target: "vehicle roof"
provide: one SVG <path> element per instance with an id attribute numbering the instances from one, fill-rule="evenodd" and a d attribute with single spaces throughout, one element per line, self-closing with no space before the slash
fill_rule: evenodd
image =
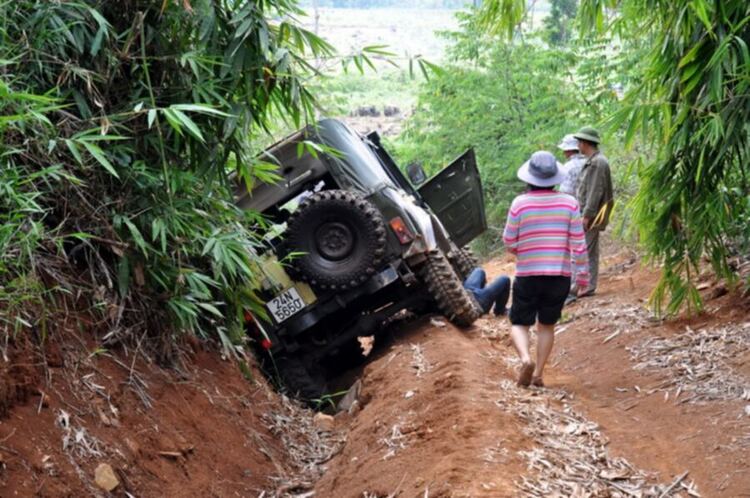
<path id="1" fill-rule="evenodd" d="M 366 195 L 378 189 L 384 184 L 393 185 L 375 153 L 367 145 L 364 138 L 349 126 L 339 120 L 327 118 L 289 135 L 266 149 L 260 156 L 262 160 L 279 164 L 278 174 L 283 178 L 275 184 L 260 183 L 249 192 L 244 184 L 238 185 L 235 192 L 238 205 L 242 208 L 262 211 L 293 198 L 329 172 L 333 175 L 340 188 L 353 188 Z M 298 155 L 298 144 L 304 140 L 314 142 L 336 152 L 313 156 L 306 147 L 302 155 Z"/>

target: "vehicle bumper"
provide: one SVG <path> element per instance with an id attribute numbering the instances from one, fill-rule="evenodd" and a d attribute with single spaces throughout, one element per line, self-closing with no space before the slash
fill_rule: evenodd
<path id="1" fill-rule="evenodd" d="M 281 324 L 275 325 L 266 323 L 262 324 L 263 329 L 272 341 L 271 351 L 275 352 L 281 349 L 287 349 L 280 342 L 285 337 L 292 337 L 312 328 L 323 319 L 341 310 L 346 308 L 359 299 L 365 296 L 371 295 L 399 281 L 404 279 L 404 275 L 392 264 L 370 278 L 365 284 L 343 295 L 339 294 L 334 294 L 327 298 L 319 298 L 317 302 L 298 313 Z"/>

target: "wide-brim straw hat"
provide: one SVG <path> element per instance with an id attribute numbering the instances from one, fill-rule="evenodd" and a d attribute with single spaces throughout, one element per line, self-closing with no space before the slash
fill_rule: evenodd
<path id="1" fill-rule="evenodd" d="M 560 184 L 564 180 L 565 176 L 562 166 L 556 159 L 554 155 L 546 151 L 537 151 L 519 169 L 517 173 L 518 178 L 528 184 L 539 187 L 550 187 Z"/>

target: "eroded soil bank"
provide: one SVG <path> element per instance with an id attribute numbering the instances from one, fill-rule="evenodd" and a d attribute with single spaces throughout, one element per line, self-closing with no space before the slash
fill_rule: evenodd
<path id="1" fill-rule="evenodd" d="M 2 372 L 0 387 L 5 415 L 0 420 L 0 496 L 84 497 L 88 496 L 184 497 L 191 496 L 278 496 L 310 487 L 310 481 L 318 477 L 319 466 L 309 464 L 327 459 L 336 444 L 335 436 L 314 429 L 312 415 L 276 393 L 255 368 L 243 375 L 235 363 L 223 360 L 218 353 L 195 346 L 181 371 L 166 370 L 151 363 L 135 351 L 104 353 L 94 343 L 69 335 L 62 344 L 48 347 L 45 356 L 11 348 L 11 367 Z"/>

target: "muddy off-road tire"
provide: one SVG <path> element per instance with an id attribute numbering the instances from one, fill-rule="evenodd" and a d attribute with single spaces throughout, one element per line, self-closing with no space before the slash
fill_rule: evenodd
<path id="1" fill-rule="evenodd" d="M 291 272 L 293 276 L 307 282 L 317 289 L 347 290 L 364 283 L 376 272 L 385 255 L 386 241 L 386 228 L 382 216 L 376 207 L 356 193 L 342 190 L 329 190 L 316 193 L 305 199 L 289 218 L 286 231 L 288 235 L 283 248 L 286 254 L 294 252 L 302 254 L 291 261 Z"/>
<path id="2" fill-rule="evenodd" d="M 312 405 L 323 396 L 327 393 L 327 384 L 324 375 L 317 369 L 307 367 L 302 359 L 292 356 L 282 356 L 274 358 L 276 371 L 283 386 L 290 395 L 300 399 Z"/>
<path id="3" fill-rule="evenodd" d="M 477 258 L 469 247 L 463 247 L 453 251 L 449 259 L 454 269 L 462 281 L 466 280 L 473 269 L 479 267 L 479 262 Z"/>
<path id="4" fill-rule="evenodd" d="M 479 305 L 470 293 L 464 289 L 462 282 L 443 253 L 438 250 L 430 252 L 427 260 L 423 265 L 420 272 L 421 278 L 427 287 L 428 291 L 435 301 L 439 310 L 452 322 L 457 325 L 463 327 L 470 325 L 483 314 Z"/>

